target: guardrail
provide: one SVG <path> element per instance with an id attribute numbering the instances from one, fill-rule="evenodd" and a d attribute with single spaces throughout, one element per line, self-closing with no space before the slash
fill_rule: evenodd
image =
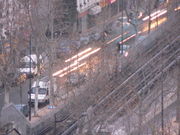
<path id="1" fill-rule="evenodd" d="M 162 71 L 160 70 L 165 70 L 167 66 L 167 68 L 171 67 L 174 63 L 172 63 L 172 59 L 173 61 L 179 53 L 180 51 L 179 45 L 180 43 L 180 39 L 179 41 L 180 36 L 179 36 L 172 42 L 173 43 L 168 45 L 150 60 L 146 63 L 133 74 L 127 79 L 118 87 L 114 90 L 108 95 L 96 106 L 95 111 L 96 115 L 101 114 L 102 114 L 103 111 L 103 115 L 107 116 L 107 114 L 111 114 L 120 108 L 122 109 L 123 106 L 126 106 L 129 101 L 133 99 L 134 96 L 137 97 L 143 92 L 145 92 L 144 89 L 148 87 L 151 84 L 158 78 L 155 77 L 160 76 L 160 75 Z M 152 64 L 153 66 L 152 62 L 158 62 L 163 60 L 164 62 L 163 69 L 161 69 L 161 62 L 160 64 L 159 62 L 160 66 L 156 64 L 157 68 L 150 70 L 148 74 L 142 78 L 139 75 L 139 73 L 146 69 L 146 68 Z M 174 53 L 171 54 L 172 50 L 174 50 Z M 138 102 L 138 99 L 136 99 L 136 102 Z M 146 81 L 146 83 L 143 82 Z M 151 76 L 150 78 L 148 77 Z"/>

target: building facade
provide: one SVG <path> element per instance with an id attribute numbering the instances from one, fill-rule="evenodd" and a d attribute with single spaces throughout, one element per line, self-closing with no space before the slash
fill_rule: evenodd
<path id="1" fill-rule="evenodd" d="M 97 24 L 105 18 L 107 19 L 108 16 L 111 17 L 117 13 L 111 12 L 111 10 L 118 10 L 117 6 L 118 7 L 119 6 L 118 2 L 122 1 L 120 0 L 76 0 L 76 5 L 78 21 L 77 25 L 78 27 L 79 32 L 82 33 L 86 31 L 91 28 Z"/>
<path id="2" fill-rule="evenodd" d="M 55 0 L 54 5 L 54 10 L 55 8 L 54 15 L 54 35 L 61 35 L 61 36 L 65 35 L 69 35 L 75 32 L 82 33 L 86 33 L 86 31 L 87 31 L 106 19 L 110 19 L 112 16 L 116 15 L 119 11 L 118 7 L 120 7 L 120 6 L 119 2 L 123 0 Z"/>

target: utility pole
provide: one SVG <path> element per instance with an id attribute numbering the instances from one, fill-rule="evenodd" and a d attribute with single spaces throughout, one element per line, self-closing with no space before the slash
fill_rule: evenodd
<path id="1" fill-rule="evenodd" d="M 50 106 L 54 106 L 54 94 L 53 79 L 52 73 L 53 63 L 53 53 L 54 41 L 53 43 L 54 39 L 53 35 L 54 33 L 54 14 L 53 9 L 54 11 L 53 7 L 54 7 L 53 3 L 54 5 L 54 0 L 52 0 L 50 6 L 49 11 L 50 9 L 50 17 L 51 21 L 50 19 L 51 38 L 50 41 L 51 39 L 51 44 L 49 48 L 50 55 L 49 59 L 50 57 L 49 66 L 49 73 L 50 87 L 49 92 L 50 102 Z"/>
<path id="2" fill-rule="evenodd" d="M 177 59 L 177 71 L 176 69 L 177 73 L 177 79 L 176 77 L 177 81 L 177 97 L 176 110 L 177 108 L 176 113 L 176 121 L 178 125 L 178 135 L 180 135 L 180 55 Z"/>
<path id="3" fill-rule="evenodd" d="M 32 93 L 31 88 L 31 78 L 30 76 L 29 83 L 29 93 L 28 91 L 29 97 L 29 121 L 31 121 L 31 91 Z M 29 47 L 29 53 L 31 57 L 31 37 L 31 36 L 30 34 Z M 30 59 L 30 75 L 31 73 L 31 65 L 32 61 L 31 63 L 31 58 Z"/>
<path id="4" fill-rule="evenodd" d="M 120 46 L 121 45 L 120 49 L 121 49 L 121 53 L 123 54 L 123 44 L 125 44 L 123 43 L 124 35 L 123 34 L 124 33 L 124 27 L 123 24 L 124 24 L 124 0 L 122 0 L 122 30 L 121 30 L 121 37 L 122 37 L 121 39 L 122 39 Z M 121 48 L 122 48 L 122 49 Z"/>

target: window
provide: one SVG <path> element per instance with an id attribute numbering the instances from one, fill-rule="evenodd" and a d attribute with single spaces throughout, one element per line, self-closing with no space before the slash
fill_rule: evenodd
<path id="1" fill-rule="evenodd" d="M 38 94 L 47 94 L 47 89 L 43 88 L 39 88 L 38 90 Z M 31 90 L 32 94 L 35 94 L 36 88 L 32 88 L 32 92 Z"/>

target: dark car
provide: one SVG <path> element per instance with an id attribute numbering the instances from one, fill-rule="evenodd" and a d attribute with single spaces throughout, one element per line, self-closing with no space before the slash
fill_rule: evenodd
<path id="1" fill-rule="evenodd" d="M 23 113 L 26 118 L 28 116 L 29 108 L 27 104 L 16 104 L 15 106 L 17 110 L 18 110 Z"/>

